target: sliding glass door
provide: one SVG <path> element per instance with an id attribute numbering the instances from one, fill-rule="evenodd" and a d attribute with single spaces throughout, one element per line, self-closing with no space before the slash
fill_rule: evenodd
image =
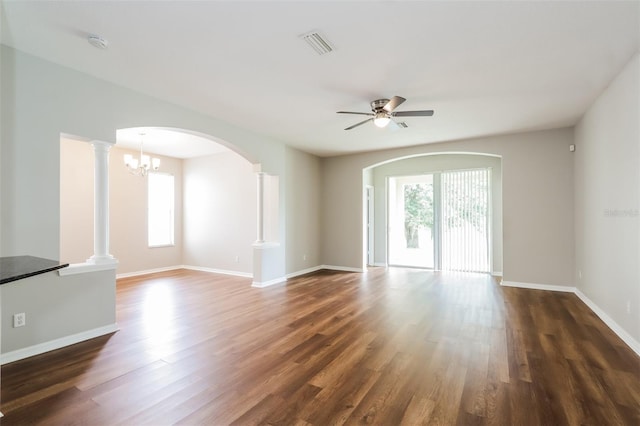
<path id="1" fill-rule="evenodd" d="M 422 175 L 418 176 L 390 177 L 389 182 L 389 264 L 415 267 L 430 268 L 435 268 L 434 223 L 434 188 L 433 175 Z"/>
<path id="2" fill-rule="evenodd" d="M 450 171 L 414 176 L 390 177 L 388 181 L 388 264 L 393 265 L 460 271 L 489 272 L 490 251 L 489 246 L 489 193 L 490 173 L 489 169 Z"/>

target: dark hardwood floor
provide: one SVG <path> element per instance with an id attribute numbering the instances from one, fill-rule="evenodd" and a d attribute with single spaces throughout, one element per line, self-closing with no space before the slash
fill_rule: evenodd
<path id="1" fill-rule="evenodd" d="M 365 274 L 322 272 L 290 280 L 288 284 L 262 289 L 251 288 L 247 279 L 183 270 L 119 280 L 117 294 L 119 332 L 2 367 L 1 397 L 2 425 L 27 424 L 142 425 L 187 424 L 192 425 L 261 424 L 294 425 L 366 424 L 501 425 L 640 425 L 640 359 L 574 295 L 503 287 L 485 275 L 438 273 L 418 270 L 377 268 Z"/>

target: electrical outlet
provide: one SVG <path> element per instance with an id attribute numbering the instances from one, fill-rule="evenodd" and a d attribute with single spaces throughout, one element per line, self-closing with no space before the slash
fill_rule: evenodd
<path id="1" fill-rule="evenodd" d="M 24 313 L 13 314 L 13 326 L 14 328 L 21 327 L 26 325 L 26 314 Z"/>
<path id="2" fill-rule="evenodd" d="M 631 301 L 627 301 L 626 310 L 628 315 L 632 314 L 631 313 Z"/>
<path id="3" fill-rule="evenodd" d="M 306 261 L 307 260 L 307 256 L 305 253 L 303 256 L 303 260 Z"/>
<path id="4" fill-rule="evenodd" d="M 238 263 L 239 261 L 239 256 L 235 256 L 235 262 Z"/>

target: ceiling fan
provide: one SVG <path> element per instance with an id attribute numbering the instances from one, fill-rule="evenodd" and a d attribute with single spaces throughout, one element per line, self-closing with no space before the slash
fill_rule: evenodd
<path id="1" fill-rule="evenodd" d="M 409 111 L 394 111 L 397 107 L 406 101 L 405 97 L 395 96 L 390 99 L 379 99 L 371 102 L 372 113 L 343 111 L 338 111 L 339 114 L 347 114 L 366 115 L 372 117 L 348 127 L 344 130 L 350 130 L 372 120 L 376 126 L 381 128 L 385 127 L 391 122 L 395 123 L 390 117 L 431 116 L 435 113 L 433 110 Z M 403 128 L 407 125 L 403 123 Z"/>

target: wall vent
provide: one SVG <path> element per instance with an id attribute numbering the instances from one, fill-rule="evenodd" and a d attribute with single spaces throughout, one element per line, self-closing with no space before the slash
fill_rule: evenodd
<path id="1" fill-rule="evenodd" d="M 331 44 L 322 36 L 316 31 L 312 31 L 301 36 L 301 37 L 318 55 L 322 55 L 330 52 L 334 50 Z"/>

